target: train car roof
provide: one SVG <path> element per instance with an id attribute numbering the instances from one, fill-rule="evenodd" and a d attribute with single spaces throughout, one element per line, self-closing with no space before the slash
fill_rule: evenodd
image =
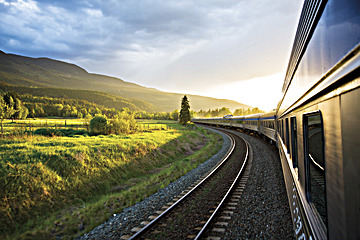
<path id="1" fill-rule="evenodd" d="M 215 117 L 211 118 L 192 118 L 192 120 L 220 120 L 225 118 L 222 117 Z"/>
<path id="2" fill-rule="evenodd" d="M 244 116 L 234 116 L 229 119 L 234 120 L 244 119 L 246 117 Z"/>
<path id="3" fill-rule="evenodd" d="M 276 109 L 274 109 L 265 113 L 260 114 L 260 119 L 275 119 L 276 113 Z"/>
<path id="4" fill-rule="evenodd" d="M 250 115 L 246 115 L 245 118 L 247 120 L 257 120 L 260 116 L 262 114 L 252 114 Z"/>

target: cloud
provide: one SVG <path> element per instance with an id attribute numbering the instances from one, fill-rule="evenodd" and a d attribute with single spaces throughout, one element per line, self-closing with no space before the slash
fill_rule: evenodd
<path id="1" fill-rule="evenodd" d="M 96 72 L 121 77 L 148 86 L 175 91 L 181 91 L 193 88 L 200 89 L 206 84 L 212 85 L 227 82 L 234 82 L 273 74 L 282 71 L 288 59 L 291 44 L 294 36 L 301 3 L 286 0 L 278 1 L 267 0 L 239 1 L 227 0 L 193 1 L 188 0 L 178 1 L 150 0 L 134 1 L 130 0 L 118 1 L 114 0 L 104 1 L 97 0 L 91 1 L 81 0 L 75 1 L 65 0 L 61 1 L 31 0 L 0 0 L 0 43 L 4 51 L 37 57 L 44 56 L 72 62 L 86 68 L 90 72 Z"/>

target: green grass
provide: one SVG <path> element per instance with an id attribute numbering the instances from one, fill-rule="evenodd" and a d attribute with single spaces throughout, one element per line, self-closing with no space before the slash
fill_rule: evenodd
<path id="1" fill-rule="evenodd" d="M 90 120 L 86 119 L 68 118 L 59 118 L 56 117 L 52 118 L 40 118 L 21 120 L 5 120 L 3 123 L 3 133 L 5 136 L 14 135 L 12 136 L 24 135 L 24 131 L 34 131 L 38 129 L 44 128 L 59 129 L 69 129 L 82 130 L 86 130 Z"/>
<path id="2" fill-rule="evenodd" d="M 1 201 L 0 206 L 0 238 L 13 239 L 54 238 L 59 237 L 71 239 L 88 231 L 106 220 L 114 213 L 118 213 L 125 207 L 130 206 L 164 187 L 201 163 L 217 152 L 222 144 L 222 137 L 194 126 L 184 127 L 170 121 L 142 121 L 141 125 L 152 125 L 149 129 L 144 128 L 144 132 L 131 135 L 88 136 L 60 137 L 56 136 L 50 137 L 31 135 L 8 135 L 0 140 L 0 185 L 5 187 L 0 192 Z M 68 120 L 67 125 L 77 125 Z M 41 125 L 34 122 L 34 127 Z"/>

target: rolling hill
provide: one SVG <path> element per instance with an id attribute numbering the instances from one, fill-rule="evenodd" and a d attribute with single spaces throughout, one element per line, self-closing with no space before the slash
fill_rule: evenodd
<path id="1" fill-rule="evenodd" d="M 155 107 L 151 104 L 146 102 L 138 99 L 129 99 L 118 96 L 113 95 L 103 92 L 88 90 L 69 89 L 59 88 L 30 87 L 27 87 L 0 82 L 0 91 L 6 92 L 10 91 L 14 91 L 21 95 L 28 94 L 35 97 L 41 97 L 45 96 L 50 98 L 59 99 L 67 99 L 82 100 L 102 106 L 108 108 L 114 108 L 119 110 L 125 108 L 127 108 L 133 111 L 138 111 L 155 112 Z"/>
<path id="2" fill-rule="evenodd" d="M 121 101 L 136 105 L 140 105 L 139 109 L 150 111 L 160 111 L 169 112 L 180 108 L 181 97 L 185 94 L 163 92 L 152 88 L 148 88 L 113 77 L 102 75 L 89 73 L 84 69 L 72 64 L 47 58 L 33 58 L 10 54 L 0 51 L 0 82 L 25 87 L 22 93 L 27 90 L 35 91 L 34 89 L 44 88 L 44 91 L 38 90 L 37 94 L 42 94 L 51 97 L 50 92 L 63 91 L 58 88 L 70 90 L 71 89 L 96 91 L 96 95 L 107 94 L 106 96 L 119 97 L 116 101 Z M 201 109 L 205 110 L 218 108 L 227 107 L 233 110 L 237 108 L 253 108 L 251 107 L 234 101 L 187 94 L 191 105 L 191 109 L 197 111 Z"/>

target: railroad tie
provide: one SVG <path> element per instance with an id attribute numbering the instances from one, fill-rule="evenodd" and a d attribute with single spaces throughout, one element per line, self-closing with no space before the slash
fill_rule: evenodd
<path id="1" fill-rule="evenodd" d="M 223 211 L 224 214 L 228 214 L 231 215 L 235 212 L 231 211 L 230 211 L 226 210 L 228 211 Z"/>
<path id="2" fill-rule="evenodd" d="M 228 222 L 216 222 L 215 225 L 224 226 L 228 226 Z"/>
<path id="3" fill-rule="evenodd" d="M 131 229 L 131 232 L 137 232 L 141 230 L 143 228 L 135 227 Z"/>
<path id="4" fill-rule="evenodd" d="M 205 239 L 207 240 L 221 240 L 221 238 L 220 237 L 210 236 Z"/>
<path id="5" fill-rule="evenodd" d="M 220 233 L 224 233 L 225 232 L 225 228 L 213 228 L 212 231 Z"/>
<path id="6" fill-rule="evenodd" d="M 123 237 L 122 235 L 120 239 L 125 240 L 129 239 L 132 237 L 129 235 L 123 235 Z"/>
<path id="7" fill-rule="evenodd" d="M 220 219 L 227 220 L 231 220 L 231 217 L 229 216 L 220 216 Z"/>

